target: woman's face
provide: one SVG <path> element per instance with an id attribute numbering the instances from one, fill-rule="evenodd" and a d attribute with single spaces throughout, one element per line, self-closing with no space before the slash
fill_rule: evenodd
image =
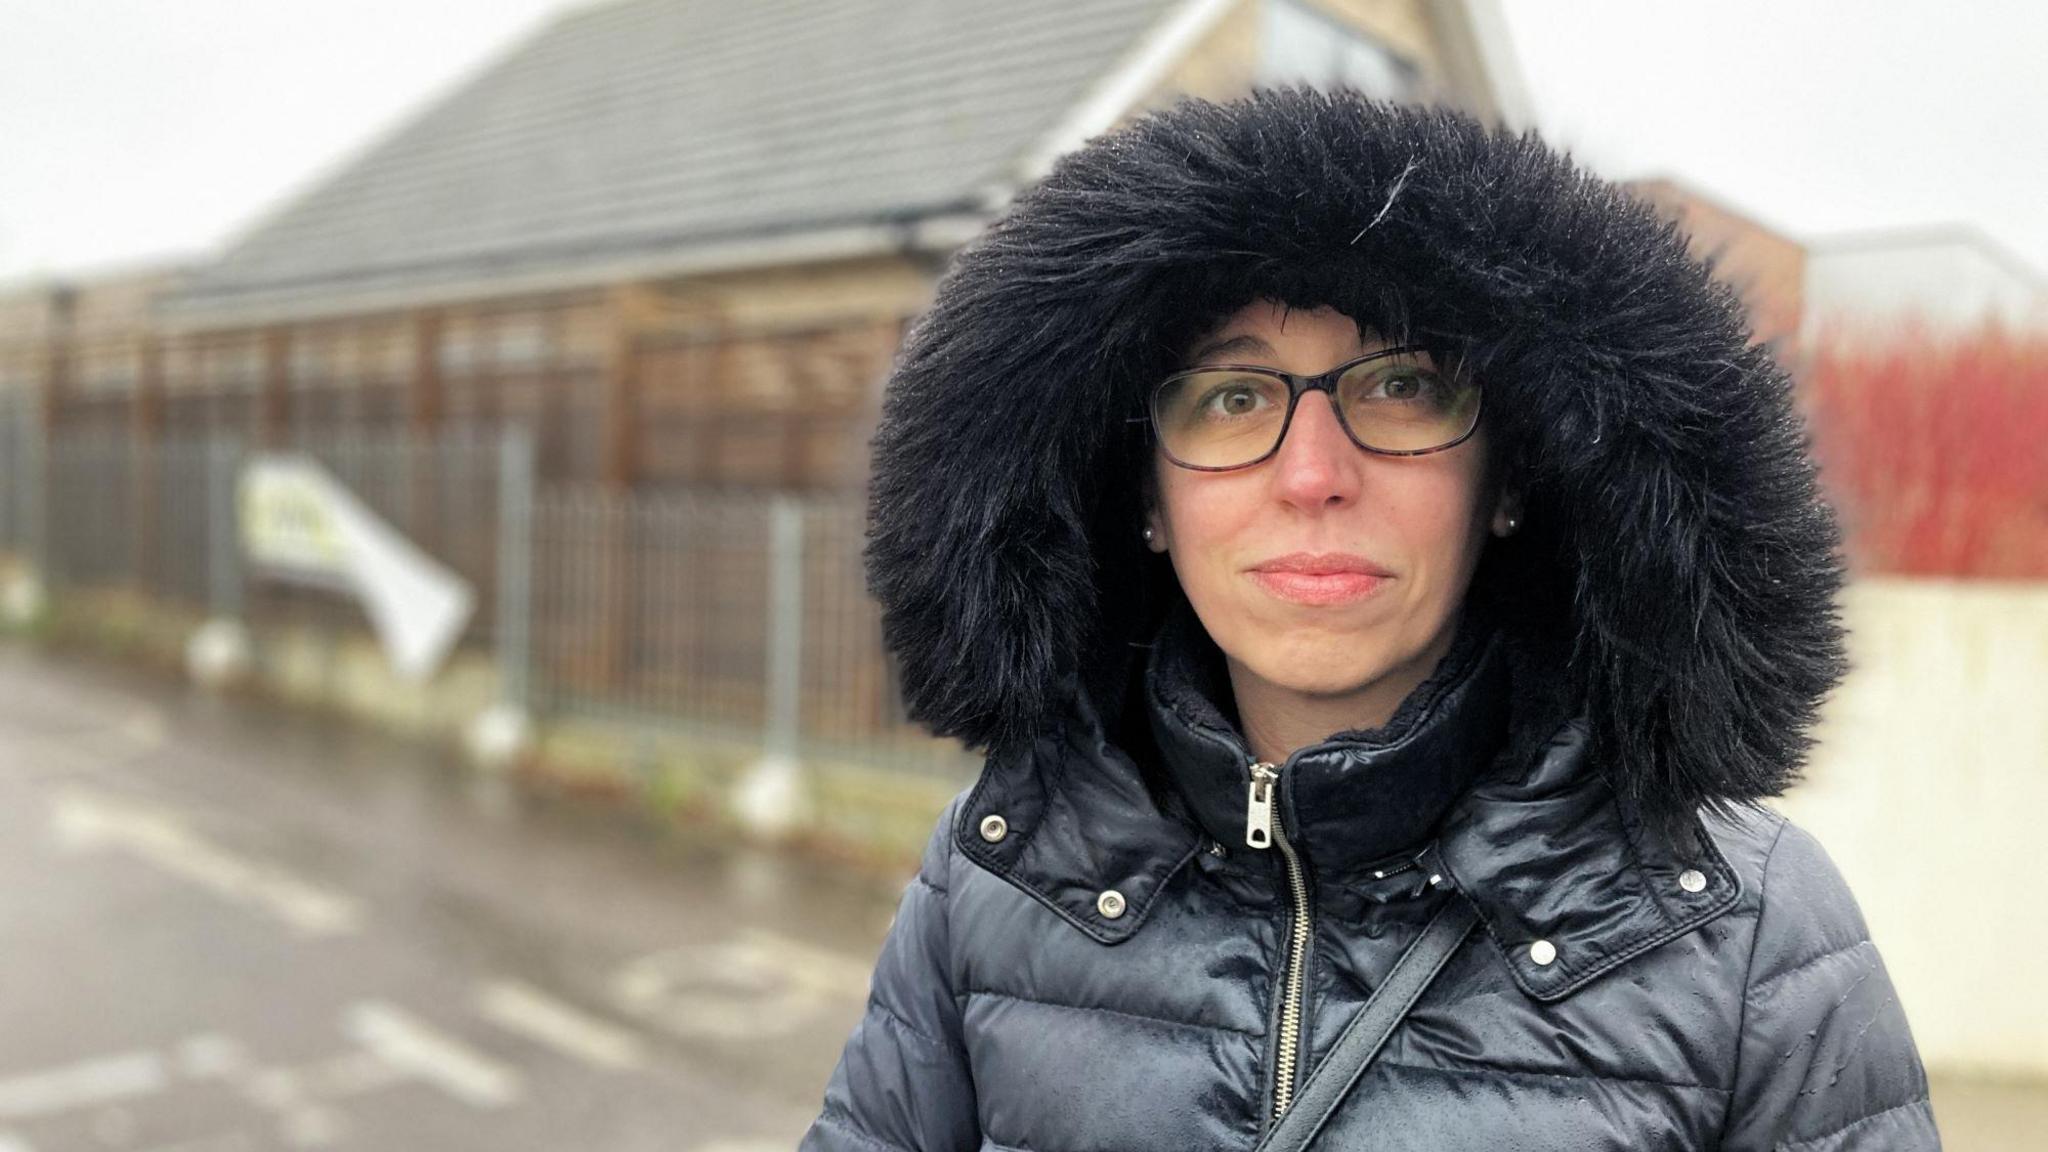
<path id="1" fill-rule="evenodd" d="M 1411 686 L 1421 682 L 1449 647 L 1457 614 L 1489 532 L 1504 535 L 1509 508 L 1496 508 L 1486 489 L 1484 427 L 1458 446 L 1421 456 L 1397 457 L 1366 453 L 1347 437 L 1325 392 L 1304 393 L 1279 449 L 1262 463 L 1231 472 L 1201 472 L 1179 467 L 1154 449 L 1158 502 L 1148 513 L 1153 550 L 1168 553 L 1179 582 L 1206 630 L 1227 657 L 1240 693 L 1247 673 L 1283 690 L 1315 697 L 1353 695 L 1391 675 Z M 1355 321 L 1330 308 L 1289 312 L 1271 301 L 1256 301 L 1189 348 L 1185 365 L 1230 363 L 1267 366 L 1298 374 L 1318 374 L 1385 344 L 1360 335 Z M 1383 575 L 1280 574 L 1267 566 L 1301 554 L 1361 561 Z"/>

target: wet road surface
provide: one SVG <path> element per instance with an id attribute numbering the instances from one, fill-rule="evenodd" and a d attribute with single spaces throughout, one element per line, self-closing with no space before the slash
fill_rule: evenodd
<path id="1" fill-rule="evenodd" d="M 0 647 L 0 1152 L 260 1152 L 267 1149 L 748 1152 L 791 1148 L 818 1108 L 824 1083 L 864 1000 L 869 970 L 903 882 L 652 826 L 610 806 L 546 801 L 483 782 L 435 753 L 343 722 L 211 698 L 140 672 Z M 2048 1086 L 1935 1079 L 1936 1116 L 1951 1152 L 2048 1148 Z"/>
<path id="2" fill-rule="evenodd" d="M 481 781 L 431 752 L 341 722 L 221 700 L 104 664 L 0 645 L 0 1128 L 0 1152 L 231 1152 L 312 1147 L 385 1152 L 548 1149 L 736 1152 L 791 1147 L 816 1111 L 837 1051 L 860 1013 L 872 961 L 904 879 L 851 875 L 776 853 L 662 831 L 607 806 L 542 800 Z"/>

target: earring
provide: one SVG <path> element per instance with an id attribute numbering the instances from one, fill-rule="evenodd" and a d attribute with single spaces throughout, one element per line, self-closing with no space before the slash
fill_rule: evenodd
<path id="1" fill-rule="evenodd" d="M 1153 541 L 1155 536 L 1154 529 L 1148 526 L 1144 529 L 1142 534 L 1145 542 L 1149 544 Z"/>
<path id="2" fill-rule="evenodd" d="M 1518 530 L 1519 521 L 1517 517 L 1510 516 L 1507 520 L 1507 534 L 1512 534 Z"/>

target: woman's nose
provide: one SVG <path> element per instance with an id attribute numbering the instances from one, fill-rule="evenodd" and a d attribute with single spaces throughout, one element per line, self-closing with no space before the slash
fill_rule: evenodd
<path id="1" fill-rule="evenodd" d="M 1356 494 L 1361 450 L 1352 442 L 1340 423 L 1330 397 L 1324 392 L 1308 392 L 1301 397 L 1273 462 L 1277 471 L 1276 481 L 1284 498 L 1306 507 L 1321 507 L 1333 498 L 1350 498 Z"/>

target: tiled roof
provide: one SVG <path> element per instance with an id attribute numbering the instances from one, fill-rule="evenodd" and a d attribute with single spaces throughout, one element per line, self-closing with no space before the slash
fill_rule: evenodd
<path id="1" fill-rule="evenodd" d="M 1005 186 L 1017 166 L 1177 6 L 1174 0 L 624 0 L 567 13 L 307 194 L 280 209 L 191 281 L 172 307 L 198 312 L 515 277 L 731 242 L 902 220 L 975 206 L 988 188 Z"/>

